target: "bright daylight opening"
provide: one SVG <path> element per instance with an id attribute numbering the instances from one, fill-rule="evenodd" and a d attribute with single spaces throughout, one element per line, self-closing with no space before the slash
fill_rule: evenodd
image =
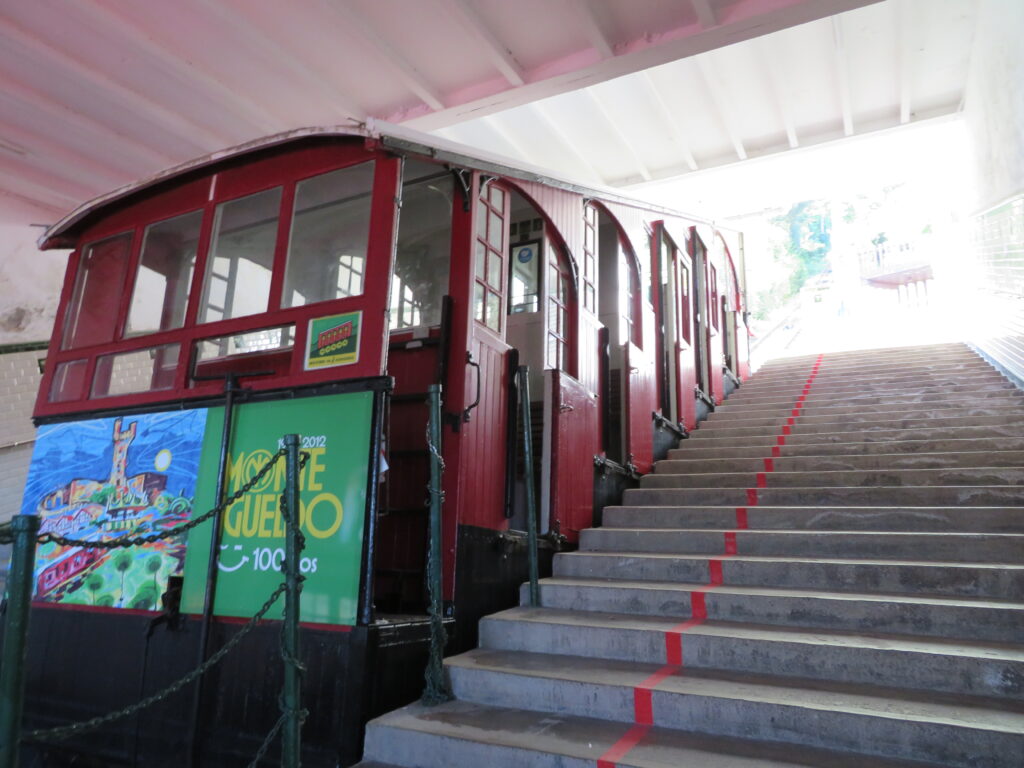
<path id="1" fill-rule="evenodd" d="M 949 119 L 757 160 L 646 187 L 641 194 L 655 201 L 703 212 L 719 224 L 743 231 L 752 334 L 751 353 L 754 368 L 773 358 L 857 349 L 930 344 L 970 339 L 978 321 L 992 311 L 965 297 L 964 287 L 973 288 L 968 224 L 971 196 L 966 133 L 961 119 Z"/>

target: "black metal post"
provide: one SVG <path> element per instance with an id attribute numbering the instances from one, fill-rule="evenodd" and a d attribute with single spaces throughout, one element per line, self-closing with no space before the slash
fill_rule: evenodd
<path id="1" fill-rule="evenodd" d="M 283 646 L 285 661 L 282 701 L 287 717 L 284 724 L 281 764 L 285 768 L 298 768 L 301 761 L 301 671 L 298 666 L 299 652 L 299 621 L 301 584 L 299 559 L 301 552 L 301 544 L 299 540 L 300 508 L 300 475 L 299 452 L 300 439 L 298 434 L 289 434 L 284 436 L 286 466 L 286 479 L 285 496 L 289 518 L 286 530 L 285 563 L 286 584 L 283 635 Z"/>
<path id="2" fill-rule="evenodd" d="M 430 456 L 429 495 L 429 538 L 427 568 L 427 584 L 430 601 L 431 642 L 428 662 L 425 672 L 425 687 L 421 700 L 428 705 L 434 705 L 450 699 L 451 695 L 448 685 L 444 678 L 443 654 L 447 639 L 443 624 L 442 587 L 442 479 L 443 461 L 441 451 L 441 385 L 433 384 L 428 387 L 428 416 L 427 439 Z"/>
<path id="3" fill-rule="evenodd" d="M 530 607 L 540 606 L 538 552 L 538 525 L 535 493 L 531 417 L 531 409 L 529 389 L 529 366 L 520 366 L 518 370 L 519 388 L 523 424 L 524 480 L 526 488 L 527 539 L 528 553 L 529 585 Z"/>
<path id="4" fill-rule="evenodd" d="M 14 537 L 12 558 L 7 581 L 8 600 L 2 657 L 0 657 L 0 768 L 17 768 L 20 734 L 24 698 L 24 671 L 33 582 L 33 573 L 36 548 L 36 536 L 41 522 L 36 515 L 16 515 L 9 522 Z"/>
<path id="5" fill-rule="evenodd" d="M 199 634 L 199 645 L 197 653 L 197 666 L 206 662 L 215 601 L 219 553 L 219 549 L 223 526 L 223 513 L 213 516 L 202 619 Z M 229 464 L 234 410 L 234 399 L 237 389 L 237 377 L 233 372 L 225 375 L 225 400 L 221 443 L 216 485 L 215 505 L 220 506 L 224 500 L 228 484 L 227 469 Z M 200 763 L 204 676 L 200 676 L 193 689 L 193 715 L 189 730 L 189 766 L 196 768 Z"/>

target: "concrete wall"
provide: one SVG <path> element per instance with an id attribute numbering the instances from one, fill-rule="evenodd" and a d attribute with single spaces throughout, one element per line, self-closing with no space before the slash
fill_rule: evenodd
<path id="1" fill-rule="evenodd" d="M 1024 205 L 1024 44 L 1024 4 L 1018 0 L 981 0 L 966 94 L 964 114 L 973 154 L 975 210 L 972 239 L 973 272 L 981 295 L 979 305 L 984 307 L 984 321 L 973 341 L 979 351 L 1024 386 Z"/>
<path id="2" fill-rule="evenodd" d="M 42 228 L 0 222 L 0 344 L 23 344 L 49 340 L 68 256 L 68 251 L 39 252 L 35 243 Z M 35 429 L 30 419 L 40 380 L 38 360 L 45 357 L 45 350 L 0 354 L 0 521 L 6 521 L 20 509 L 22 494 L 35 439 Z M 7 547 L 0 547 L 0 585 L 8 565 Z"/>

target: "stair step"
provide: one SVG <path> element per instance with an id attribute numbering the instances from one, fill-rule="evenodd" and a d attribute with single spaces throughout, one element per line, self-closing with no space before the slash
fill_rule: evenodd
<path id="1" fill-rule="evenodd" d="M 898 414 L 925 409 L 959 410 L 964 408 L 999 409 L 1014 407 L 1024 407 L 1024 392 L 1020 395 L 1008 394 L 1003 396 L 972 399 L 968 401 L 951 399 L 937 399 L 895 402 L 888 398 L 882 403 L 876 400 L 859 402 L 845 401 L 841 404 L 808 405 L 805 399 L 802 404 L 800 413 L 801 417 L 843 416 L 887 413 Z M 783 417 L 788 417 L 796 406 L 796 398 L 773 404 L 752 404 L 748 406 L 719 407 L 709 415 L 706 424 L 711 424 Z"/>
<path id="2" fill-rule="evenodd" d="M 809 487 L 942 486 L 982 485 L 993 486 L 1021 485 L 1024 481 L 1024 466 L 1014 465 L 999 467 L 956 467 L 893 469 L 809 470 L 788 471 L 776 469 L 766 473 L 763 461 L 760 470 L 753 472 L 686 473 L 661 472 L 645 476 L 640 482 L 640 488 L 744 488 L 757 487 L 759 482 L 766 488 Z"/>
<path id="3" fill-rule="evenodd" d="M 796 745 L 729 737 L 723 738 L 658 727 L 639 727 L 629 723 L 582 717 L 563 712 L 555 716 L 546 712 L 460 701 L 454 701 L 431 708 L 416 703 L 371 721 L 367 726 L 366 753 L 374 758 L 391 760 L 394 765 L 421 768 L 451 768 L 455 766 L 489 768 L 591 768 L 626 738 L 637 745 L 605 764 L 626 768 L 929 768 L 921 763 L 882 759 Z M 378 763 L 360 763 L 368 767 Z"/>
<path id="4" fill-rule="evenodd" d="M 913 506 L 1024 506 L 1024 494 L 1019 486 L 1011 485 L 994 486 L 934 485 L 928 486 L 814 487 L 720 488 L 711 487 L 667 488 L 646 487 L 627 489 L 623 495 L 623 505 L 653 506 L 730 505 L 738 507 L 747 507 L 762 504 L 773 506 Z"/>
<path id="5" fill-rule="evenodd" d="M 939 562 L 915 560 L 888 560 L 873 558 L 816 558 L 671 554 L 578 551 L 558 554 L 554 558 L 553 575 L 560 578 L 590 578 L 709 584 L 715 581 L 728 586 L 755 586 L 790 589 L 816 589 L 847 593 L 892 594 L 981 598 L 991 600 L 1017 601 L 1024 595 L 1024 566 L 1003 564 Z"/>
<path id="6" fill-rule="evenodd" d="M 912 393 L 922 388 L 941 387 L 955 387 L 970 384 L 976 386 L 995 385 L 1004 381 L 1001 375 L 993 369 L 983 374 L 974 373 L 965 375 L 955 368 L 948 372 L 916 375 L 912 374 L 888 376 L 876 376 L 861 378 L 842 378 L 831 382 L 815 379 L 811 384 L 810 391 L 817 395 L 836 395 L 840 393 L 855 394 L 897 390 Z M 797 396 L 806 385 L 806 380 L 797 380 L 786 384 L 760 383 L 755 379 L 741 388 L 748 397 L 792 393 Z"/>
<path id="7" fill-rule="evenodd" d="M 905 387 L 882 388 L 876 387 L 856 392 L 830 393 L 815 391 L 813 384 L 805 399 L 805 405 L 828 407 L 853 403 L 890 402 L 896 403 L 932 397 L 942 400 L 958 400 L 962 402 L 993 397 L 1007 397 L 1018 396 L 1019 391 L 1009 382 L 1004 379 L 973 385 L 939 386 L 920 386 L 909 390 Z M 721 407 L 737 409 L 769 406 L 794 402 L 803 392 L 803 386 L 782 392 L 757 394 L 740 390 L 723 403 Z"/>
<path id="8" fill-rule="evenodd" d="M 958 404 L 953 406 L 925 404 L 913 405 L 900 404 L 890 407 L 882 405 L 877 407 L 845 409 L 846 413 L 834 408 L 822 413 L 803 409 L 799 411 L 799 423 L 855 423 L 877 421 L 885 417 L 903 420 L 942 418 L 960 418 L 1012 416 L 1016 414 L 1024 414 L 1024 400 L 1017 398 L 1018 402 L 1005 404 L 1000 401 Z M 740 428 L 786 424 L 795 409 L 791 407 L 777 412 L 759 415 L 751 413 L 733 412 L 719 416 L 717 412 L 713 413 L 701 428 L 706 429 L 721 427 Z"/>
<path id="9" fill-rule="evenodd" d="M 890 423 L 888 428 L 865 429 L 863 424 L 852 430 L 831 432 L 821 431 L 793 431 L 785 437 L 785 446 L 793 445 L 830 443 L 853 444 L 872 442 L 932 441 L 938 439 L 991 439 L 1004 437 L 1015 438 L 1024 437 L 1024 424 L 1005 424 L 999 425 L 944 427 L 938 426 L 895 427 Z M 778 443 L 778 429 L 767 429 L 758 434 L 730 435 L 713 435 L 696 430 L 683 442 L 684 450 L 702 450 L 718 446 L 733 447 L 768 446 L 769 450 Z"/>
<path id="10" fill-rule="evenodd" d="M 738 738 L 783 739 L 787 742 L 822 748 L 854 749 L 883 757 L 935 761 L 954 766 L 981 768 L 1013 765 L 1024 749 L 1024 715 L 958 697 L 916 696 L 900 691 L 697 670 L 687 668 L 660 680 L 650 695 L 654 725 Z M 501 701 L 519 708 L 539 710 L 557 716 L 562 712 L 623 722 L 635 721 L 634 689 L 660 670 L 663 665 L 590 659 L 578 656 L 476 651 L 448 660 L 447 664 L 457 698 L 466 701 Z"/>
<path id="11" fill-rule="evenodd" d="M 686 460 L 668 459 L 657 462 L 654 469 L 655 474 L 694 474 L 753 473 L 764 472 L 770 466 L 774 472 L 873 471 L 924 469 L 1007 467 L 1024 467 L 1024 450 L 1016 451 L 981 451 L 969 452 L 882 454 L 843 456 L 830 456 L 772 457 L 769 465 L 762 457 L 743 459 L 692 459 Z"/>
<path id="12" fill-rule="evenodd" d="M 884 379 L 846 384 L 818 385 L 817 381 L 813 382 L 809 391 L 809 398 L 837 400 L 845 396 L 874 395 L 882 399 L 888 394 L 912 394 L 924 392 L 970 393 L 979 388 L 1007 387 L 1006 379 L 994 371 L 991 375 L 973 377 L 970 382 L 964 382 L 962 378 L 951 376 L 912 380 Z M 795 381 L 792 385 L 759 388 L 750 383 L 742 387 L 734 402 L 741 404 L 748 402 L 752 398 L 796 398 L 802 393 L 806 381 Z"/>
<path id="13" fill-rule="evenodd" d="M 751 390 L 778 387 L 790 387 L 796 384 L 804 386 L 809 379 L 814 387 L 826 387 L 836 384 L 874 383 L 880 381 L 906 381 L 910 385 L 938 377 L 957 377 L 961 381 L 977 379 L 990 379 L 999 374 L 993 367 L 981 360 L 973 361 L 944 361 L 895 366 L 869 365 L 841 368 L 821 367 L 811 381 L 812 370 L 808 370 L 805 376 L 801 372 L 793 374 L 756 375 L 746 384 Z"/>
<path id="14" fill-rule="evenodd" d="M 986 427 L 1024 426 L 1024 412 L 1015 412 L 996 416 L 948 416 L 913 418 L 897 417 L 886 418 L 879 416 L 875 420 L 859 421 L 826 421 L 798 418 L 790 428 L 792 434 L 799 435 L 861 431 L 881 431 L 947 428 L 965 427 L 970 428 Z M 777 436 L 787 420 L 781 420 L 779 424 L 749 426 L 751 427 L 710 425 L 705 426 L 692 433 L 689 439 L 700 440 L 725 437 L 743 443 L 748 437 L 761 436 Z"/>
<path id="15" fill-rule="evenodd" d="M 800 457 L 848 456 L 883 454 L 889 455 L 904 454 L 957 453 L 1024 451 L 1024 436 L 1018 437 L 991 437 L 876 441 L 854 442 L 796 442 L 787 440 L 786 444 L 778 447 L 779 458 Z M 767 449 L 764 445 L 712 447 L 700 442 L 692 443 L 688 440 L 682 440 L 678 448 L 668 451 L 668 460 L 696 460 L 754 458 L 759 460 L 774 454 L 774 441 L 769 440 Z"/>
<path id="16" fill-rule="evenodd" d="M 636 528 L 601 528 L 584 529 L 580 535 L 580 552 L 635 552 L 669 554 L 701 554 L 712 556 L 729 554 L 768 557 L 838 557 L 906 560 L 911 559 L 942 562 L 1024 564 L 1024 534 L 840 531 L 772 531 L 744 530 L 716 531 L 696 529 Z"/>
<path id="17" fill-rule="evenodd" d="M 722 586 L 616 579 L 576 579 L 551 577 L 540 581 L 541 607 L 557 610 L 659 616 L 693 616 L 692 594 L 696 591 L 703 595 L 701 602 L 709 622 L 736 622 L 774 626 L 968 640 L 973 642 L 1010 643 L 1019 640 L 1024 620 L 1024 603 L 961 598 L 938 598 L 898 595 L 880 595 L 759 587 Z M 1003 687 L 1021 694 L 1024 680 L 1002 680 Z M 528 585 L 523 586 L 520 601 L 525 605 L 528 600 Z"/>
<path id="18" fill-rule="evenodd" d="M 1024 507 L 947 507 L 767 506 L 744 507 L 745 526 L 738 521 L 735 506 L 611 506 L 603 509 L 603 528 L 634 528 L 641 524 L 649 528 L 674 528 L 732 530 L 743 527 L 752 530 L 831 530 L 924 532 L 1024 533 Z"/>

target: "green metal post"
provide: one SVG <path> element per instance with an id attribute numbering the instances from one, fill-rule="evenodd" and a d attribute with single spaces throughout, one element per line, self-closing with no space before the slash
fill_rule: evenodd
<path id="1" fill-rule="evenodd" d="M 301 760 L 301 672 L 297 666 L 299 657 L 300 565 L 299 560 L 301 548 L 299 540 L 300 506 L 300 474 L 299 451 L 300 440 L 298 434 L 289 434 L 284 437 L 286 468 L 285 498 L 290 522 L 286 526 L 285 563 L 286 582 L 283 642 L 285 655 L 283 705 L 288 715 L 283 727 L 283 739 L 281 765 L 285 768 L 299 768 Z"/>
<path id="2" fill-rule="evenodd" d="M 442 480 L 443 460 L 441 454 L 441 385 L 433 384 L 428 387 L 428 448 L 430 452 L 429 507 L 429 535 L 427 583 L 430 603 L 431 643 L 425 675 L 425 687 L 422 698 L 423 704 L 434 705 L 450 700 L 451 694 L 444 676 L 443 653 L 447 638 L 443 625 L 442 584 Z"/>
<path id="3" fill-rule="evenodd" d="M 540 606 L 538 555 L 538 525 L 535 493 L 529 381 L 529 366 L 520 366 L 517 371 L 523 428 L 524 469 L 526 492 L 527 535 L 530 607 Z"/>
<path id="4" fill-rule="evenodd" d="M 36 515 L 15 515 L 10 522 L 13 539 L 12 559 L 7 580 L 8 602 L 2 656 L 0 660 L 0 768 L 13 768 L 17 766 L 24 697 L 24 671 L 31 602 L 36 541 L 40 520 Z"/>

